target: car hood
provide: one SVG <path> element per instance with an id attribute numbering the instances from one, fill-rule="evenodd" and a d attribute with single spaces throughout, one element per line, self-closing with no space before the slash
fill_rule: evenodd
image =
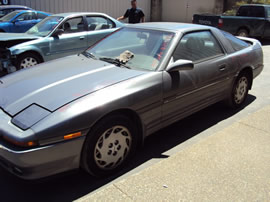
<path id="1" fill-rule="evenodd" d="M 82 56 L 71 56 L 46 63 L 30 68 L 22 70 L 0 78 L 0 107 L 9 114 L 13 116 L 32 104 L 36 104 L 42 106 L 50 111 L 54 111 L 62 106 L 90 93 L 100 90 L 106 87 L 138 76 L 146 73 L 146 72 L 123 68 L 101 61 L 87 58 L 81 55 Z"/>
<path id="2" fill-rule="evenodd" d="M 32 40 L 40 38 L 40 37 L 37 36 L 24 33 L 0 33 L 0 41 L 4 41 L 19 40 Z"/>

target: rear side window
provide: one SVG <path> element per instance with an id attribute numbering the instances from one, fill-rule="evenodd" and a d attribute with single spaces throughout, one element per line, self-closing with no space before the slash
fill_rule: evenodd
<path id="1" fill-rule="evenodd" d="M 39 19 L 43 19 L 47 17 L 48 16 L 42 13 L 37 13 L 37 18 Z"/>
<path id="2" fill-rule="evenodd" d="M 267 7 L 267 17 L 270 18 L 270 7 Z"/>
<path id="3" fill-rule="evenodd" d="M 106 29 L 110 29 L 115 27 L 115 24 L 109 19 L 99 16 L 87 16 L 88 28 L 90 31 Z"/>
<path id="4" fill-rule="evenodd" d="M 249 44 L 241 40 L 230 34 L 226 32 L 222 31 L 223 34 L 231 44 L 234 49 L 234 50 L 238 51 L 243 49 L 249 46 Z"/>
<path id="5" fill-rule="evenodd" d="M 180 41 L 173 55 L 173 57 L 175 61 L 181 59 L 190 60 L 194 62 L 195 61 L 204 60 L 204 59 L 216 57 L 224 54 L 223 51 L 220 46 L 219 43 L 214 37 L 210 31 L 203 31 L 199 32 L 189 33 L 185 35 L 184 35 L 182 39 Z"/>
<path id="6" fill-rule="evenodd" d="M 259 17 L 264 18 L 265 16 L 265 11 L 264 7 L 260 6 L 243 6 L 241 7 L 240 7 L 237 13 L 237 16 L 254 17 Z"/>

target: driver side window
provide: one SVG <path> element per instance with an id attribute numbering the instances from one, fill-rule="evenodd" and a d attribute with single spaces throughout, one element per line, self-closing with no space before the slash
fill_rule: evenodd
<path id="1" fill-rule="evenodd" d="M 35 16 L 33 12 L 26 12 L 28 13 L 24 13 L 17 18 L 16 20 L 19 21 L 24 21 L 31 20 L 35 19 Z"/>
<path id="2" fill-rule="evenodd" d="M 74 18 L 70 19 L 63 23 L 62 28 L 64 30 L 64 34 L 71 33 L 75 33 L 85 31 L 84 26 L 84 22 L 82 17 L 76 17 L 78 18 Z"/>
<path id="3" fill-rule="evenodd" d="M 224 54 L 223 51 L 220 46 L 219 43 L 214 37 L 210 31 L 201 31 L 199 32 L 189 33 L 183 36 L 178 45 L 173 55 L 173 57 L 174 61 L 182 59 L 186 60 L 190 60 L 193 62 L 199 61 L 204 59 L 216 57 Z"/>

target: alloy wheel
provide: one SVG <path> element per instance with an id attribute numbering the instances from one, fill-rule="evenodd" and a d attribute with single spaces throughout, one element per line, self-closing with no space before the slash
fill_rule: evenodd
<path id="1" fill-rule="evenodd" d="M 234 97 L 235 103 L 238 104 L 242 103 L 247 93 L 248 89 L 248 79 L 244 76 L 239 79 L 237 84 L 235 88 Z"/>
<path id="2" fill-rule="evenodd" d="M 34 66 L 38 64 L 38 62 L 35 58 L 31 57 L 27 57 L 25 58 L 21 61 L 20 68 L 21 66 L 21 70 L 22 69 Z"/>
<path id="3" fill-rule="evenodd" d="M 98 167 L 102 169 L 112 169 L 116 167 L 122 163 L 124 161 L 128 154 L 131 148 L 132 139 L 131 134 L 127 128 L 123 126 L 114 126 L 103 133 L 98 140 L 95 146 L 94 153 L 94 159 Z"/>

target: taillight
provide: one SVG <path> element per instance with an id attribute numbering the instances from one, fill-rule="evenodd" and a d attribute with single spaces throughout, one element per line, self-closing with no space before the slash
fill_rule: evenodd
<path id="1" fill-rule="evenodd" d="M 219 19 L 218 22 L 218 28 L 224 27 L 223 26 L 223 19 Z"/>

